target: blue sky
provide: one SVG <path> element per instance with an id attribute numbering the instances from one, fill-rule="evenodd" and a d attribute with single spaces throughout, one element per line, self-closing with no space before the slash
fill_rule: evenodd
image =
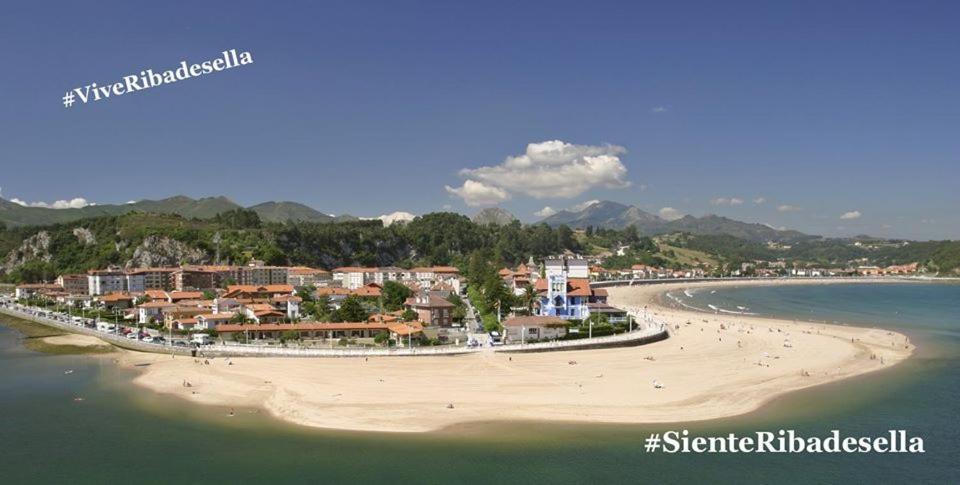
<path id="1" fill-rule="evenodd" d="M 712 213 L 827 235 L 867 234 L 916 238 L 960 238 L 960 121 L 959 6 L 954 2 L 873 2 L 699 2 L 464 2 L 319 2 L 287 3 L 214 2 L 96 3 L 18 2 L 4 7 L 0 22 L 0 54 L 2 197 L 32 202 L 79 198 L 103 204 L 183 194 L 193 196 L 225 195 L 245 205 L 268 200 L 296 200 L 326 212 L 373 216 L 396 211 L 419 213 L 448 209 L 471 214 L 480 209 L 458 196 L 468 179 L 486 185 L 488 199 L 530 222 L 545 206 L 557 210 L 595 199 L 611 199 L 667 215 Z M 69 109 L 60 104 L 65 91 L 93 82 L 103 84 L 147 68 L 161 70 L 209 59 L 230 48 L 251 52 L 254 64 Z M 503 163 L 507 157 L 524 155 L 529 145 L 554 140 L 576 145 L 559 158 L 531 159 L 519 173 Z M 585 157 L 614 157 L 595 168 Z"/>

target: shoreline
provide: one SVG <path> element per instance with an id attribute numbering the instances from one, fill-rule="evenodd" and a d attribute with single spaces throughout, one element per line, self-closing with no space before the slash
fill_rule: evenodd
<path id="1" fill-rule="evenodd" d="M 121 351 L 120 366 L 141 371 L 133 380 L 136 385 L 159 393 L 177 396 L 188 402 L 232 408 L 259 408 L 280 420 L 311 427 L 350 431 L 395 432 L 431 432 L 467 423 L 510 421 L 545 421 L 634 424 L 701 421 L 735 416 L 754 411 L 771 400 L 794 391 L 890 367 L 909 357 L 915 348 L 903 333 L 855 326 L 782 320 L 758 316 L 710 314 L 667 307 L 658 296 L 680 288 L 755 285 L 759 282 L 678 283 L 609 288 L 612 304 L 647 308 L 652 315 L 668 323 L 672 336 L 667 340 L 636 347 L 523 354 L 481 353 L 452 357 L 373 357 L 366 359 L 215 358 L 208 363 L 188 357 Z M 829 281 L 805 281 L 798 284 L 823 284 Z M 765 284 L 793 284 L 782 280 Z"/>

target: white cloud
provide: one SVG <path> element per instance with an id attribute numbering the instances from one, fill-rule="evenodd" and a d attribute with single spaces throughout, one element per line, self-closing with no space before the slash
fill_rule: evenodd
<path id="1" fill-rule="evenodd" d="M 533 213 L 536 216 L 546 218 L 544 217 L 549 217 L 557 213 L 558 212 L 554 209 L 548 206 L 547 206 L 542 209 Z"/>
<path id="2" fill-rule="evenodd" d="M 466 180 L 463 186 L 456 188 L 445 186 L 446 191 L 451 194 L 462 198 L 467 205 L 472 206 L 492 206 L 509 199 L 511 194 L 501 188 L 472 180 Z"/>
<path id="3" fill-rule="evenodd" d="M 78 197 L 68 200 L 57 200 L 52 203 L 42 202 L 43 201 L 31 202 L 27 202 L 17 198 L 10 199 L 9 201 L 25 207 L 37 207 L 55 209 L 61 209 L 82 208 L 88 206 L 96 205 L 96 204 L 88 201 L 84 198 Z"/>
<path id="4" fill-rule="evenodd" d="M 669 111 L 668 107 L 664 106 L 656 106 L 649 110 L 653 113 L 663 113 Z"/>
<path id="5" fill-rule="evenodd" d="M 779 212 L 793 212 L 801 210 L 801 208 L 800 207 L 787 204 L 783 204 L 778 206 L 777 209 Z"/>
<path id="6" fill-rule="evenodd" d="M 462 197 L 466 202 L 470 196 L 476 206 L 478 201 L 494 203 L 510 198 L 511 194 L 521 194 L 536 198 L 569 198 L 576 197 L 591 189 L 599 187 L 612 188 L 625 188 L 631 184 L 626 180 L 627 170 L 619 158 L 627 151 L 622 147 L 613 145 L 594 146 L 588 145 L 576 145 L 557 140 L 528 144 L 524 154 L 508 157 L 499 165 L 460 170 L 460 175 L 468 181 L 459 189 L 447 188 L 448 192 Z"/>
<path id="7" fill-rule="evenodd" d="M 764 204 L 766 201 L 767 200 L 763 197 L 758 197 L 754 199 L 753 200 L 754 204 L 760 205 L 758 204 Z"/>
<path id="8" fill-rule="evenodd" d="M 842 220 L 850 220 L 859 219 L 862 215 L 860 211 L 856 210 L 852 211 L 850 211 L 846 212 L 840 216 L 841 221 Z"/>
<path id="9" fill-rule="evenodd" d="M 570 211 L 575 212 L 580 212 L 591 206 L 600 202 L 598 199 L 592 199 L 594 200 L 589 200 L 579 204 L 574 205 L 570 209 Z"/>
<path id="10" fill-rule="evenodd" d="M 664 219 L 669 220 L 674 220 L 682 218 L 685 214 L 674 208 L 670 207 L 664 207 L 659 210 L 659 216 Z"/>
<path id="11" fill-rule="evenodd" d="M 402 211 L 399 211 L 379 216 L 377 219 L 381 220 L 386 227 L 396 222 L 405 222 L 412 221 L 416 216 L 411 213 Z"/>
<path id="12" fill-rule="evenodd" d="M 743 201 L 741 198 L 735 197 L 728 198 L 724 197 L 720 197 L 712 200 L 711 203 L 714 205 L 724 205 L 733 206 L 742 205 Z"/>

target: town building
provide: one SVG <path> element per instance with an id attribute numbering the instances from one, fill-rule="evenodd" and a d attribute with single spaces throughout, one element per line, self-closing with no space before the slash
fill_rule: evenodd
<path id="1" fill-rule="evenodd" d="M 128 291 L 135 292 L 141 292 L 147 290 L 170 290 L 174 289 L 174 280 L 173 275 L 179 268 L 137 268 L 126 271 L 128 279 L 127 285 Z"/>
<path id="2" fill-rule="evenodd" d="M 58 276 L 56 283 L 63 288 L 66 293 L 73 295 L 85 295 L 89 294 L 89 283 L 88 274 L 66 274 Z"/>
<path id="3" fill-rule="evenodd" d="M 292 267 L 288 269 L 287 284 L 298 288 L 309 286 L 327 286 L 331 281 L 331 273 L 325 270 L 306 267 Z"/>
<path id="4" fill-rule="evenodd" d="M 103 270 L 92 270 L 87 273 L 88 277 L 88 291 L 90 295 L 103 295 L 112 293 L 128 291 L 128 281 L 127 276 L 121 269 L 107 269 Z"/>
<path id="5" fill-rule="evenodd" d="M 415 311 L 418 316 L 418 320 L 432 326 L 441 327 L 450 327 L 453 323 L 453 312 L 455 305 L 443 298 L 428 292 L 421 292 L 407 299 L 404 304 L 405 308 Z"/>
<path id="6" fill-rule="evenodd" d="M 237 283 L 244 285 L 265 285 L 288 284 L 288 267 L 268 266 L 262 264 L 262 262 L 257 261 L 245 266 L 238 268 L 238 276 Z"/>
<path id="7" fill-rule="evenodd" d="M 506 319 L 503 323 L 504 331 L 504 337 L 511 343 L 522 343 L 543 340 L 552 340 L 562 338 L 567 335 L 567 322 L 561 318 L 549 316 L 518 316 Z"/>
<path id="8" fill-rule="evenodd" d="M 536 288 L 539 296 L 538 305 L 538 315 L 557 317 L 564 319 L 587 319 L 590 315 L 590 303 L 606 303 L 607 295 L 606 290 L 591 288 L 587 261 L 577 256 L 561 256 L 546 259 L 544 264 L 545 272 L 544 278 L 537 281 Z"/>
<path id="9" fill-rule="evenodd" d="M 189 265 L 182 267 L 173 273 L 173 288 L 179 291 L 190 290 L 203 290 L 221 288 L 233 284 L 238 284 L 240 280 L 239 269 L 234 266 L 212 265 Z"/>
<path id="10" fill-rule="evenodd" d="M 368 283 L 375 282 L 376 277 L 375 274 L 378 273 L 378 268 L 370 267 L 339 267 L 332 270 L 332 280 L 340 285 L 340 287 L 352 290 L 362 287 Z"/>
<path id="11" fill-rule="evenodd" d="M 63 292 L 62 286 L 55 284 L 40 283 L 38 284 L 22 284 L 15 287 L 15 299 L 22 299 L 31 298 L 39 296 L 48 296 Z"/>

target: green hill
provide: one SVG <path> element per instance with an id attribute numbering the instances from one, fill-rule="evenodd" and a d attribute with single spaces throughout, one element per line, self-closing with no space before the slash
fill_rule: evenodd
<path id="1" fill-rule="evenodd" d="M 249 209 L 257 213 L 261 220 L 271 222 L 294 221 L 319 222 L 330 222 L 335 218 L 300 203 L 284 201 L 280 202 L 269 201 L 249 207 Z"/>

